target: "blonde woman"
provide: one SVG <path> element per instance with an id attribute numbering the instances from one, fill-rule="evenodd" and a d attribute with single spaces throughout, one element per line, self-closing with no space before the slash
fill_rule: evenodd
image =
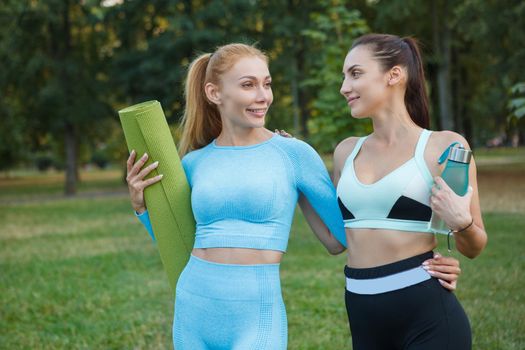
<path id="1" fill-rule="evenodd" d="M 300 194 L 311 204 L 329 230 L 320 232 L 318 236 L 331 253 L 341 253 L 346 245 L 342 218 L 337 206 L 335 191 L 323 162 L 315 151 L 304 142 L 272 133 L 264 127 L 266 114 L 273 100 L 270 75 L 266 56 L 256 48 L 241 44 L 231 44 L 220 47 L 212 54 L 201 55 L 190 66 L 186 82 L 186 109 L 183 121 L 183 132 L 179 150 L 183 156 L 182 163 L 192 191 L 192 206 L 197 225 L 195 243 L 190 260 L 180 276 L 177 286 L 173 330 L 173 341 L 176 349 L 269 349 L 274 350 L 287 349 L 287 319 L 280 288 L 279 265 L 286 249 L 295 206 Z M 128 160 L 128 181 L 133 207 L 152 235 L 143 195 L 144 187 L 161 179 L 144 180 L 144 176 L 157 165 L 142 169 L 147 155 L 136 161 L 133 153 Z"/>

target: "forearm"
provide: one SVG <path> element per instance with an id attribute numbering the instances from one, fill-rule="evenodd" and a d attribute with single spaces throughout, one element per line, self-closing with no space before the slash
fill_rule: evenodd
<path id="1" fill-rule="evenodd" d="M 330 254 L 335 255 L 342 253 L 345 249 L 330 231 L 317 214 L 314 209 L 305 197 L 301 195 L 298 202 L 301 209 L 310 227 L 314 233 L 321 242 L 325 247 Z"/>
<path id="2" fill-rule="evenodd" d="M 487 235 L 484 229 L 474 222 L 473 222 L 471 226 L 464 230 L 460 232 L 454 232 L 454 236 L 456 243 L 456 247 L 459 252 L 465 256 L 472 259 L 479 255 L 486 245 L 487 241 Z"/>

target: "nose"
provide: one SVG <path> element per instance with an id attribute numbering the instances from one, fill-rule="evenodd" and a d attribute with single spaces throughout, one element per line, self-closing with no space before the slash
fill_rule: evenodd
<path id="1" fill-rule="evenodd" d="M 351 86 L 347 79 L 345 78 L 342 83 L 340 90 L 340 94 L 346 97 L 350 94 L 352 90 L 351 91 Z"/>
<path id="2" fill-rule="evenodd" d="M 267 102 L 271 100 L 272 92 L 271 88 L 268 88 L 264 86 L 259 86 L 257 90 L 257 94 L 256 97 L 257 102 Z"/>

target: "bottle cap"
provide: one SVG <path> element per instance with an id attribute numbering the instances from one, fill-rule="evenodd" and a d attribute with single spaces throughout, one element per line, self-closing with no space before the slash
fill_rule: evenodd
<path id="1" fill-rule="evenodd" d="M 471 150 L 468 150 L 462 147 L 451 147 L 450 150 L 449 154 L 448 159 L 457 162 L 466 163 L 470 163 L 472 152 Z"/>

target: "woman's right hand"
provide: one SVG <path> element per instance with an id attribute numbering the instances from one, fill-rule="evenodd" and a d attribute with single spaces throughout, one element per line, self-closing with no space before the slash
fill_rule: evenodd
<path id="1" fill-rule="evenodd" d="M 423 267 L 431 276 L 436 278 L 442 286 L 450 291 L 456 290 L 457 286 L 457 281 L 461 273 L 460 262 L 456 259 L 452 257 L 443 256 L 439 253 L 435 253 L 433 258 L 427 260 L 423 263 Z"/>
<path id="2" fill-rule="evenodd" d="M 146 187 L 158 182 L 162 179 L 163 175 L 161 174 L 151 178 L 144 180 L 145 177 L 158 166 L 158 161 L 153 163 L 146 167 L 142 168 L 148 159 L 148 155 L 145 153 L 135 164 L 136 153 L 133 149 L 127 161 L 127 174 L 126 179 L 133 209 L 139 214 L 145 211 L 146 207 L 144 199 L 144 190 Z"/>

